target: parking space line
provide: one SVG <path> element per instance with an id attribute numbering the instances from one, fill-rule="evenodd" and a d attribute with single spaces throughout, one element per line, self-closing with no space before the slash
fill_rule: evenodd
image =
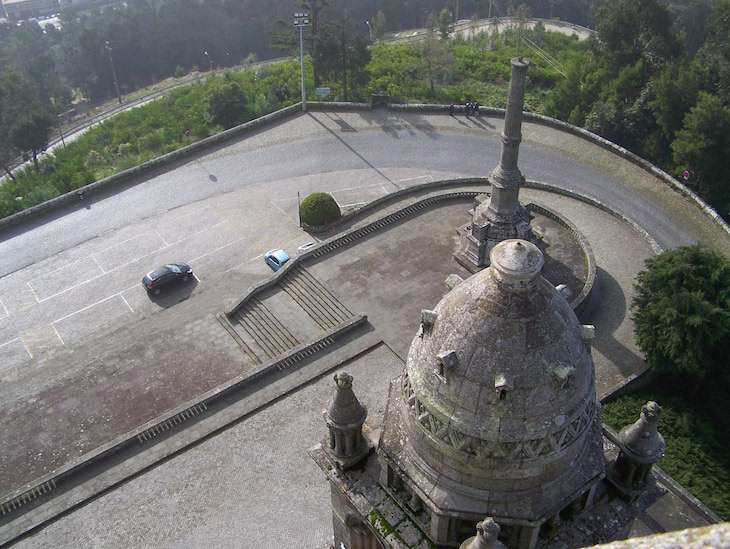
<path id="1" fill-rule="evenodd" d="M 155 233 L 160 239 L 163 242 L 164 246 L 162 247 L 168 247 L 169 245 L 165 239 L 161 236 L 157 230 L 154 230 Z"/>
<path id="2" fill-rule="evenodd" d="M 18 337 L 0 344 L 0 348 L 18 341 L 22 341 L 20 337 Z"/>
<path id="3" fill-rule="evenodd" d="M 98 268 L 101 270 L 102 274 L 105 274 L 106 271 L 104 269 L 99 263 L 96 257 L 95 258 L 95 254 L 92 254 L 91 257 L 94 261 Z"/>
<path id="4" fill-rule="evenodd" d="M 3 302 L 1 298 L 0 299 L 0 307 L 1 305 L 4 312 L 4 316 L 0 318 L 5 318 L 9 316 L 9 313 Z"/>
<path id="5" fill-rule="evenodd" d="M 53 324 L 43 325 L 37 328 L 33 331 L 27 333 L 19 338 L 32 359 L 34 356 L 31 346 L 35 347 L 41 351 L 46 349 L 59 346 L 55 342 L 57 341 L 62 347 L 64 344 L 63 340 Z M 48 334 L 45 328 L 50 327 L 52 331 L 52 334 Z"/>
<path id="6" fill-rule="evenodd" d="M 26 283 L 30 290 L 32 294 L 35 299 L 36 303 L 40 303 L 41 302 L 35 292 L 31 284 L 32 281 L 27 281 Z"/>
<path id="7" fill-rule="evenodd" d="M 407 178 L 396 180 L 398 182 L 403 182 L 416 180 L 423 179 L 428 179 L 433 182 L 434 178 L 429 174 L 425 175 L 424 175 L 408 178 Z"/>
<path id="8" fill-rule="evenodd" d="M 232 271 L 243 265 L 247 262 L 252 262 L 261 258 L 265 255 L 262 253 L 244 262 L 242 262 L 222 272 L 227 273 Z M 283 243 L 284 247 L 293 242 L 297 240 L 301 236 L 297 234 L 297 237 L 291 239 Z"/>
<path id="9" fill-rule="evenodd" d="M 125 303 L 132 313 L 134 313 L 134 310 L 124 297 L 122 293 L 120 291 L 120 294 L 119 294 L 124 303 Z"/>
<path id="10" fill-rule="evenodd" d="M 36 301 L 39 303 L 49 300 L 79 287 L 100 277 L 128 266 L 135 262 L 159 252 L 175 244 L 188 240 L 222 224 L 227 223 L 223 221 L 212 226 L 192 234 L 185 238 L 171 244 L 168 244 L 148 254 L 143 255 L 134 259 L 124 264 L 119 265 L 109 271 L 107 271 L 81 282 L 40 300 L 36 296 Z M 111 297 L 119 294 L 115 293 Z M 199 257 L 205 257 L 206 254 Z"/>
<path id="11" fill-rule="evenodd" d="M 119 292 L 105 298 L 71 313 L 52 322 L 51 325 L 53 325 L 57 323 L 67 319 L 77 314 L 96 306 L 109 300 L 117 296 L 121 297 L 126 303 L 126 302 L 120 292 Z M 131 309 L 128 304 L 126 305 Z"/>
<path id="12" fill-rule="evenodd" d="M 62 345 L 65 345 L 64 341 L 55 327 L 53 323 L 51 323 L 51 327 L 52 327 L 54 331 Z"/>
<path id="13" fill-rule="evenodd" d="M 378 182 L 379 183 L 349 187 L 341 189 L 336 189 L 331 191 L 330 194 L 334 194 L 338 192 L 342 192 L 354 190 L 358 190 L 373 187 L 377 187 L 382 186 L 382 183 Z"/>
<path id="14" fill-rule="evenodd" d="M 237 239 L 217 248 L 214 249 L 206 253 L 196 257 L 190 260 L 190 263 L 193 263 L 198 260 L 213 254 L 228 247 L 236 244 L 242 241 L 247 240 L 246 236 L 241 238 Z"/>
<path id="15" fill-rule="evenodd" d="M 256 187 L 255 187 L 253 192 L 261 197 L 272 205 L 282 213 L 285 217 L 289 219 L 292 224 L 298 225 L 299 223 L 291 218 L 289 214 L 286 212 L 274 202 L 272 201 L 270 197 L 266 195 Z"/>
<path id="16" fill-rule="evenodd" d="M 38 304 L 44 302 L 54 298 L 67 292 L 77 288 L 100 277 L 108 273 L 102 273 L 79 283 L 68 287 L 61 291 L 51 295 L 41 300 L 38 300 Z"/>
<path id="17" fill-rule="evenodd" d="M 0 348 L 4 347 L 11 344 L 15 343 L 19 341 L 23 344 L 23 346 L 31 359 L 33 358 L 33 354 L 32 353 L 21 337 L 16 338 L 8 341 L 4 343 L 0 344 Z"/>

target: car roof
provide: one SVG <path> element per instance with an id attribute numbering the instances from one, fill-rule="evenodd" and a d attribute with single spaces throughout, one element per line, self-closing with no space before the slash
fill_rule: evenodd
<path id="1" fill-rule="evenodd" d="M 267 252 L 267 255 L 275 257 L 280 261 L 287 259 L 291 258 L 290 257 L 286 251 L 282 249 L 277 249 Z"/>
<path id="2" fill-rule="evenodd" d="M 177 270 L 185 270 L 190 267 L 184 264 L 179 264 L 169 263 L 152 271 L 147 273 L 146 277 L 152 280 L 154 280 L 162 276 L 171 272 L 177 272 Z"/>
<path id="3" fill-rule="evenodd" d="M 172 271 L 171 270 L 166 264 L 165 266 L 161 267 L 158 268 L 152 271 L 147 274 L 147 277 L 153 280 L 158 278 Z"/>

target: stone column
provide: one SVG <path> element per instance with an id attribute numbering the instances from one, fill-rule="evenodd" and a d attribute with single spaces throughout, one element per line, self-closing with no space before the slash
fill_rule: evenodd
<path id="1" fill-rule="evenodd" d="M 517 166 L 521 133 L 526 77 L 529 61 L 520 57 L 511 60 L 512 69 L 509 93 L 504 125 L 500 163 L 488 176 L 491 187 L 491 194 L 488 200 L 481 201 L 474 206 L 471 225 L 465 228 L 461 234 L 460 250 L 456 258 L 468 268 L 472 265 L 478 268 L 489 266 L 489 253 L 496 244 L 507 239 L 519 239 L 530 240 L 532 236 L 529 213 L 519 204 L 519 191 L 526 181 Z"/>

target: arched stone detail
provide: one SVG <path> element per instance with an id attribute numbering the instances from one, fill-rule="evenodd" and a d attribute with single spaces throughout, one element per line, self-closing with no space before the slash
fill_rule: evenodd
<path id="1" fill-rule="evenodd" d="M 481 439 L 464 433 L 456 429 L 449 423 L 445 423 L 431 413 L 418 399 L 405 371 L 403 375 L 402 386 L 403 396 L 414 424 L 419 426 L 427 436 L 444 444 L 468 457 L 483 459 L 492 459 L 510 461 L 535 459 L 557 454 L 579 439 L 590 426 L 596 411 L 596 402 L 593 393 L 586 401 L 582 402 L 567 414 L 566 421 L 562 427 L 542 437 L 512 442 Z"/>

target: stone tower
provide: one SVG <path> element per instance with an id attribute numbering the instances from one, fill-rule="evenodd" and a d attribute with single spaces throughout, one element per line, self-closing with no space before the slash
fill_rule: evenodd
<path id="1" fill-rule="evenodd" d="M 525 180 L 517 165 L 519 150 L 526 78 L 529 61 L 520 57 L 511 59 L 512 66 L 508 100 L 505 116 L 500 163 L 488 176 L 491 187 L 491 196 L 486 200 L 477 203 L 472 211 L 472 223 L 461 232 L 460 255 L 467 263 L 479 268 L 489 265 L 489 253 L 496 244 L 504 240 L 516 238 L 531 240 L 530 214 L 519 204 L 519 190 L 524 185 Z"/>
<path id="2" fill-rule="evenodd" d="M 381 469 L 380 483 L 386 491 L 401 492 L 413 509 L 422 509 L 430 541 L 438 548 L 458 546 L 485 516 L 491 516 L 502 528 L 501 538 L 509 547 L 534 548 L 541 526 L 570 505 L 590 505 L 594 488 L 604 475 L 600 405 L 596 400 L 593 363 L 583 328 L 565 299 L 540 274 L 545 259 L 535 244 L 522 240 L 506 240 L 496 245 L 491 251 L 491 266 L 459 284 L 441 300 L 412 342 L 404 372 L 391 388 L 378 451 Z"/>

